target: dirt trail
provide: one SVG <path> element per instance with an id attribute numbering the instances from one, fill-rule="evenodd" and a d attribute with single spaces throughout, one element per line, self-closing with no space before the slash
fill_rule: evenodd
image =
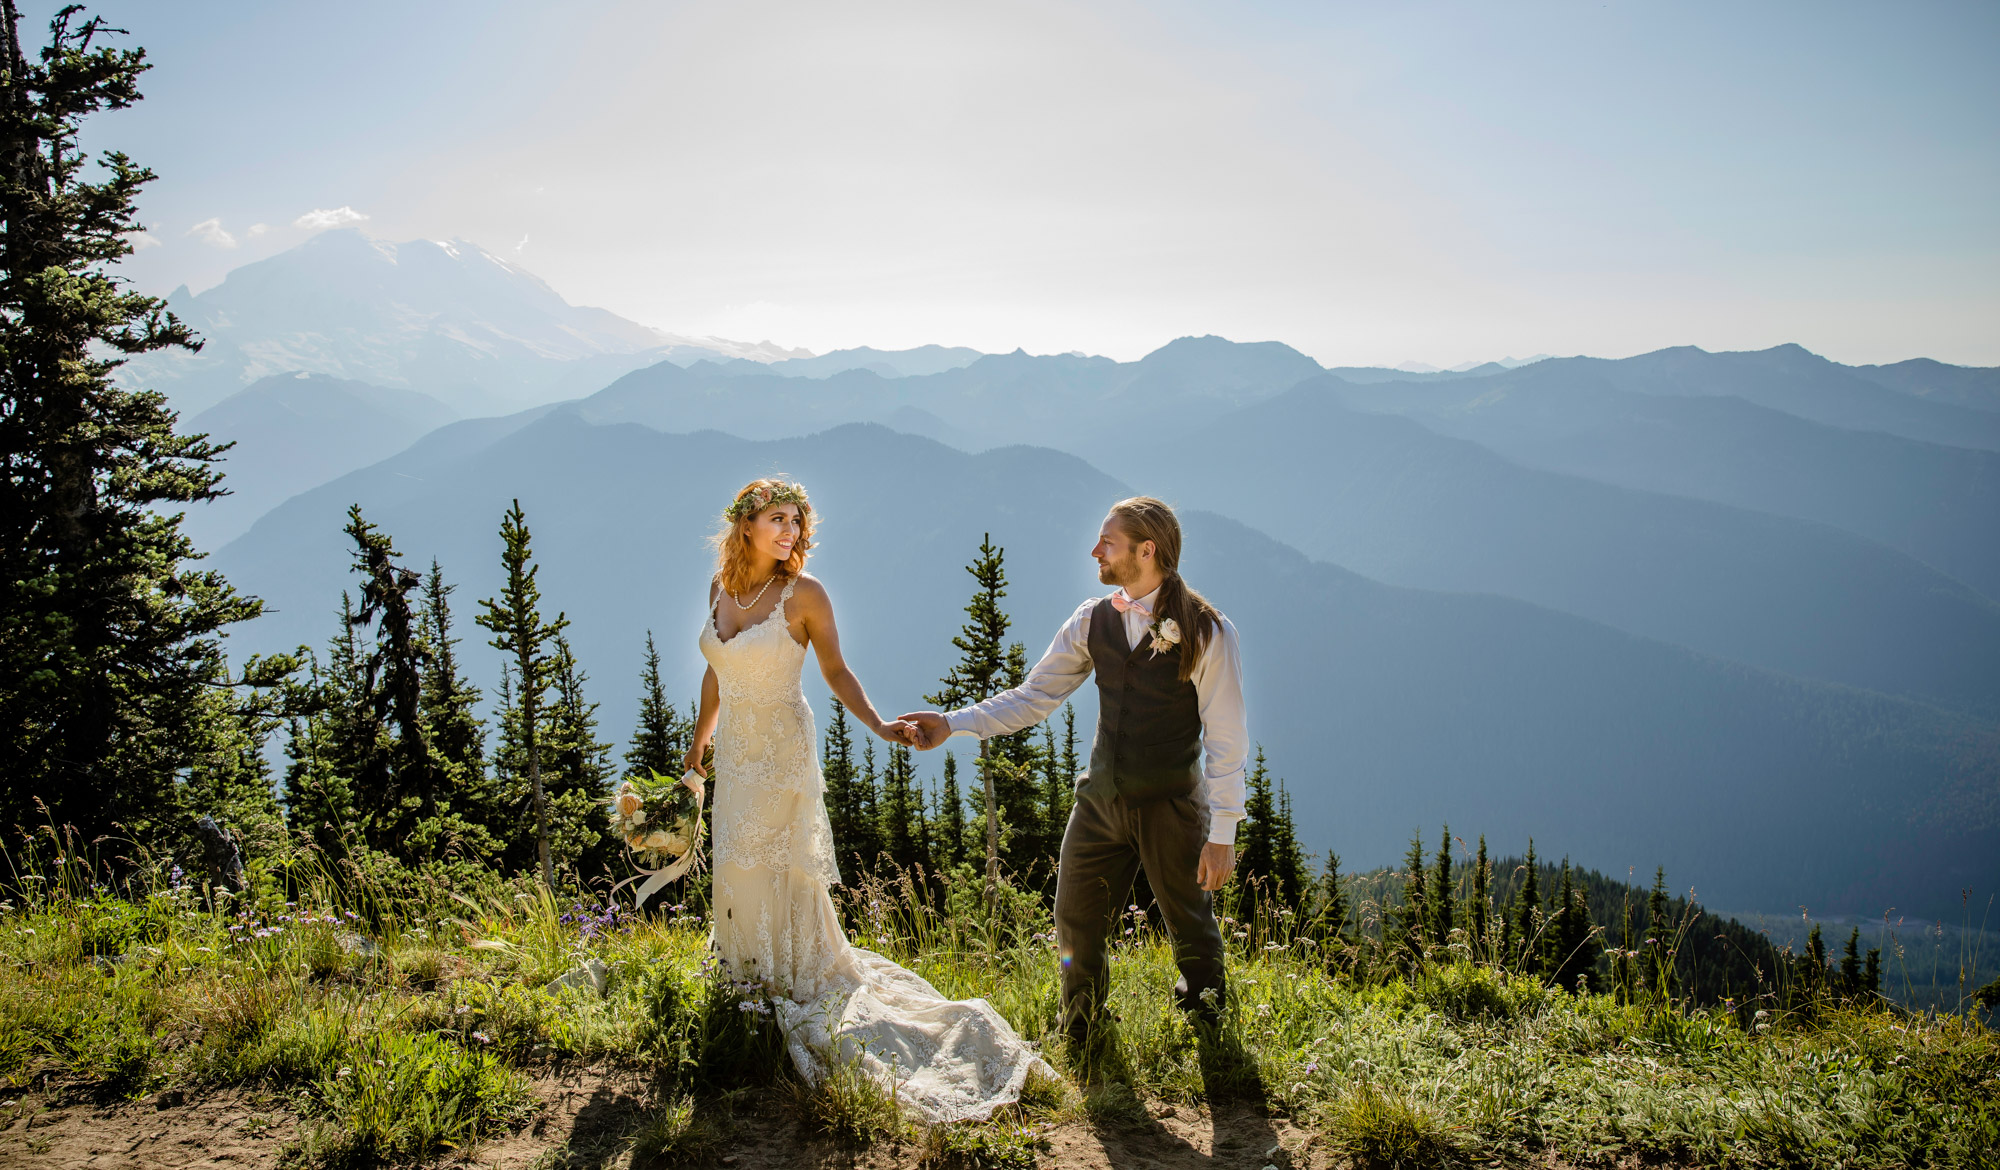
<path id="1" fill-rule="evenodd" d="M 0 1106 L 0 1170 L 152 1170 L 164 1167 L 226 1166 L 238 1170 L 277 1168 L 282 1148 L 301 1132 L 298 1120 L 277 1095 L 230 1091 L 185 1101 L 175 1094 L 109 1105 L 55 1103 L 30 1093 Z M 1226 1112 L 1218 1122 L 1199 1110 L 1154 1105 L 1149 1118 L 1117 1123 L 1070 1122 L 1048 1130 L 1049 1149 L 1038 1157 L 1038 1166 L 1051 1170 L 1206 1170 L 1217 1168 L 1325 1170 L 1334 1162 L 1305 1129 L 1246 1110 Z M 628 1074 L 582 1069 L 542 1079 L 534 1085 L 543 1107 L 522 1130 L 487 1142 L 446 1163 L 467 1170 L 575 1170 L 631 1166 L 623 1147 L 643 1115 L 644 1082 Z M 880 1145 L 857 1153 L 806 1139 L 791 1120 L 757 1115 L 754 1106 L 735 1117 L 725 1149 L 709 1164 L 728 1170 L 902 1170 L 919 1165 L 918 1145 Z"/>
<path id="2" fill-rule="evenodd" d="M 298 1134 L 298 1126 L 284 1099 L 272 1094 L 230 1091 L 189 1100 L 172 1091 L 146 1100 L 105 1105 L 64 1101 L 54 1104 L 32 1093 L 0 1104 L 0 1170 L 89 1167 L 93 1170 L 142 1170 L 201 1166 L 275 1167 L 278 1151 Z"/>

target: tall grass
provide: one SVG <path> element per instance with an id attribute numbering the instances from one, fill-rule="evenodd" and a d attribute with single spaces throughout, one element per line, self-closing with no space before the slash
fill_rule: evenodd
<path id="1" fill-rule="evenodd" d="M 1715 1165 L 1982 1166 L 2000 1149 L 2000 1043 L 1972 1015 L 1823 1002 L 1808 1012 L 1742 1005 L 1697 1006 L 1682 997 L 1555 988 L 1456 946 L 1414 972 L 1376 961 L 1320 924 L 1240 896 L 1223 903 L 1231 991 L 1219 1030 L 1200 1032 L 1171 1004 L 1172 950 L 1143 909 L 1131 910 L 1113 948 L 1109 1038 L 1091 1054 L 1048 1044 L 1064 1083 L 1031 1086 L 1027 1101 L 985 1125 L 918 1129 L 883 1088 L 841 1069 L 808 1089 L 792 1072 L 762 988 L 730 981 L 705 955 L 706 923 L 682 906 L 643 918 L 528 885 L 442 891 L 398 904 L 324 866 L 261 871 L 252 892 L 234 896 L 160 878 L 112 887 L 85 853 L 20 857 L 0 912 L 0 1082 L 56 1095 L 135 1096 L 163 1088 L 259 1084 L 293 1093 L 308 1123 L 292 1156 L 310 1166 L 419 1163 L 519 1124 L 534 1106 L 527 1084 L 536 1073 L 583 1061 L 627 1066 L 652 1080 L 652 1103 L 623 1139 L 638 1154 L 665 1160 L 711 1156 L 726 1140 L 731 1108 L 753 1100 L 764 1125 L 775 1110 L 820 1139 L 856 1145 L 895 1139 L 935 1165 L 1028 1166 L 1051 1124 L 1134 1115 L 1148 1099 L 1197 1106 L 1240 1101 L 1292 1116 L 1358 1165 L 1390 1166 L 1535 1157 L 1664 1159 Z M 907 964 L 950 996 L 987 998 L 1028 1039 L 1051 1040 L 1060 986 L 1052 923 L 1041 897 L 1006 885 L 991 901 L 972 872 L 895 875 L 841 891 L 856 942 Z M 549 989 L 550 980 L 594 961 L 604 985 Z"/>

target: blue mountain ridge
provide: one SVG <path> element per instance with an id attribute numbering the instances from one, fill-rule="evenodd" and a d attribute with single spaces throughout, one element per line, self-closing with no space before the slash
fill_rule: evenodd
<path id="1" fill-rule="evenodd" d="M 1760 671 L 1511 599 L 1397 587 L 1315 560 L 1238 522 L 1190 509 L 1187 573 L 1242 629 L 1252 730 L 1292 789 L 1308 846 L 1338 849 L 1351 867 L 1390 863 L 1411 832 L 1444 822 L 1512 851 L 1534 833 L 1539 848 L 1612 873 L 1662 864 L 1713 904 L 1874 913 L 1891 904 L 1919 914 L 1954 906 L 1961 886 L 1992 889 L 2000 874 L 2000 732 L 1990 722 L 1907 700 Z M 808 483 L 825 524 L 813 567 L 835 596 L 848 655 L 879 705 L 900 711 L 937 685 L 971 584 L 962 567 L 985 532 L 1006 548 L 1015 634 L 1034 655 L 1078 600 L 1100 592 L 1086 553 L 1104 506 L 1129 489 L 1071 454 L 1018 445 L 973 454 L 878 426 L 848 425 L 798 438 L 763 441 L 589 421 L 581 403 L 522 418 L 454 423 L 393 458 L 287 501 L 214 558 L 234 583 L 271 601 L 276 611 L 234 635 L 236 653 L 326 641 L 350 557 L 339 530 L 346 505 L 359 501 L 411 562 L 442 561 L 462 612 L 497 588 L 499 513 L 518 496 L 535 532 L 545 604 L 565 610 L 609 739 L 630 732 L 644 630 L 655 630 L 678 692 L 691 695 L 701 667 L 693 647 L 710 566 L 704 543 L 719 502 L 748 477 L 783 469 Z M 461 655 L 491 693 L 499 656 L 475 643 Z"/>

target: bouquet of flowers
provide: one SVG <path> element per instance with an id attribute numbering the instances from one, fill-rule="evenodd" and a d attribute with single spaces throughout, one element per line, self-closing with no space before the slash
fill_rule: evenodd
<path id="1" fill-rule="evenodd" d="M 692 773 L 679 779 L 667 777 L 648 767 L 647 776 L 628 779 L 615 791 L 610 812 L 611 826 L 635 854 L 635 863 L 648 878 L 635 895 L 637 907 L 665 884 L 702 869 L 702 778 Z"/>

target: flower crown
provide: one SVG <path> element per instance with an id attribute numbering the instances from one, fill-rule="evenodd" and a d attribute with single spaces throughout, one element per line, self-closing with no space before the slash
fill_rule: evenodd
<path id="1" fill-rule="evenodd" d="M 795 483 L 786 483 L 775 486 L 762 486 L 739 497 L 725 510 L 724 517 L 733 522 L 756 514 L 776 503 L 794 503 L 803 511 L 811 508 L 803 486 Z"/>

